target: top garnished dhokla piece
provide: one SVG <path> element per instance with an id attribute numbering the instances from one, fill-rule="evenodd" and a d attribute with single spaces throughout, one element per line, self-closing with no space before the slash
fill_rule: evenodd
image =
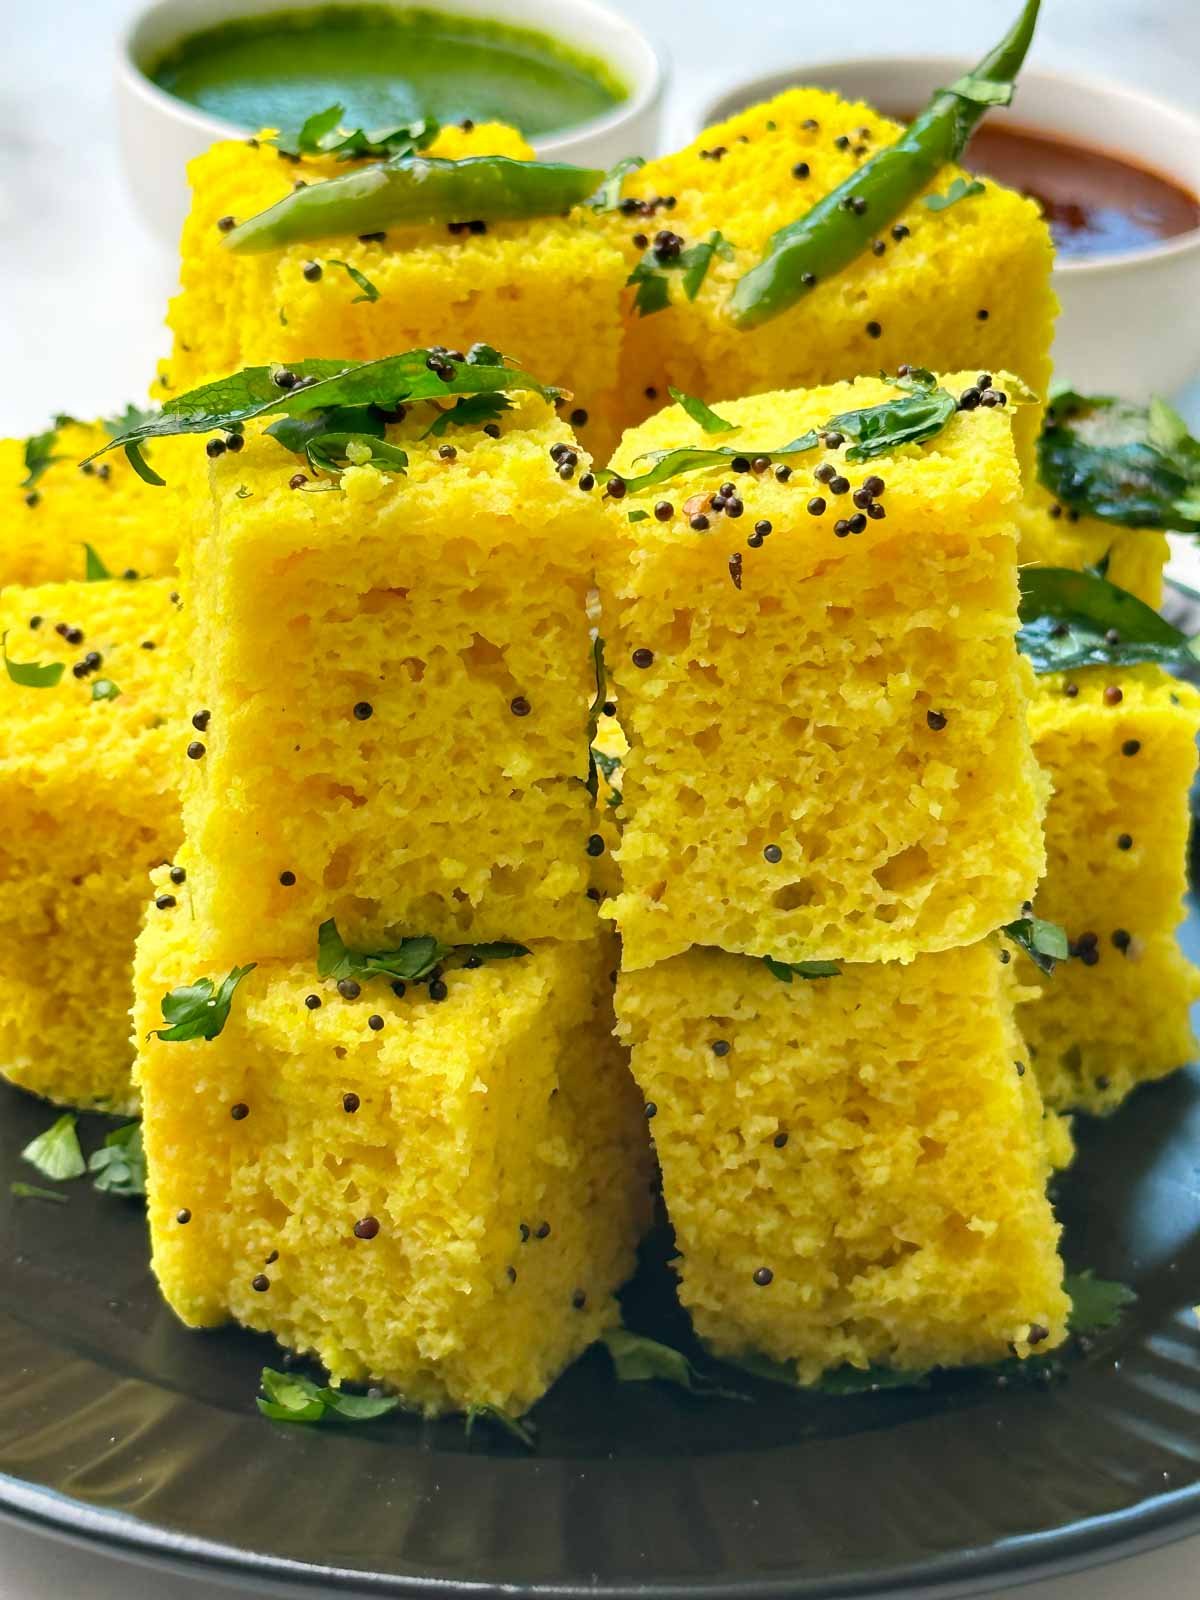
<path id="1" fill-rule="evenodd" d="M 212 458 L 213 511 L 185 558 L 192 672 L 185 807 L 193 901 L 212 929 L 214 960 L 305 956 L 319 924 L 334 916 L 348 940 L 378 948 L 400 933 L 433 934 L 446 942 L 584 938 L 595 932 L 592 730 L 600 697 L 588 608 L 598 550 L 608 530 L 596 504 L 603 492 L 548 390 L 486 346 L 467 351 L 421 349 L 359 366 L 318 360 L 244 371 L 178 400 L 126 448 L 154 441 L 153 427 L 203 433 L 190 447 Z"/>
<path id="2" fill-rule="evenodd" d="M 867 177 L 876 157 L 890 165 L 912 134 L 872 108 L 820 89 L 796 88 L 707 129 L 685 149 L 652 162 L 624 180 L 623 213 L 601 219 L 633 263 L 622 384 L 644 413 L 673 386 L 714 399 L 825 381 L 911 362 L 942 370 L 1003 367 L 1043 396 L 1048 382 L 1056 301 L 1051 287 L 1052 241 L 1035 203 L 988 180 L 974 180 L 953 161 L 910 168 L 911 191 L 900 206 Z M 1031 468 L 1038 413 L 1030 410 L 1016 424 L 1024 467 Z M 855 232 L 851 253 L 840 235 Z"/>
<path id="3" fill-rule="evenodd" d="M 678 405 L 626 435 L 615 462 L 625 495 L 607 500 L 613 536 L 601 571 L 609 668 L 632 749 L 622 765 L 622 893 L 611 903 L 632 969 L 700 944 L 788 961 L 901 959 L 970 942 L 1017 915 L 1042 872 L 1041 787 L 1025 725 L 1027 673 L 1018 660 L 1015 506 L 1020 492 L 1006 379 L 986 372 L 934 379 L 921 373 L 741 399 L 695 421 Z"/>
<path id="4" fill-rule="evenodd" d="M 261 233 L 248 253 L 237 247 L 247 224 L 297 192 L 302 199 L 361 174 L 364 181 L 387 165 L 379 160 L 345 161 L 332 154 L 296 154 L 267 140 L 220 142 L 191 164 L 193 203 L 182 237 L 181 290 L 168 312 L 175 345 L 161 375 L 165 396 L 245 363 L 300 360 L 317 350 L 351 359 L 368 359 L 439 341 L 463 348 L 485 338 L 575 393 L 575 426 L 584 426 L 589 408 L 611 407 L 620 343 L 620 291 L 628 269 L 619 250 L 589 227 L 586 207 L 561 215 L 602 173 L 576 179 L 566 202 L 525 220 L 485 220 L 475 209 L 479 196 L 462 184 L 464 213 L 383 228 L 357 223 L 333 234 L 322 224 L 314 238 L 264 247 Z M 488 156 L 519 164 L 533 155 L 516 131 L 495 123 L 470 128 L 444 127 L 419 154 L 423 163 L 474 163 Z M 539 181 L 549 182 L 555 169 L 538 167 Z"/>

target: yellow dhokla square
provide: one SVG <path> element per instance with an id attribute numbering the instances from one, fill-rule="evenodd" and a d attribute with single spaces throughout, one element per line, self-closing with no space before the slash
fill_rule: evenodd
<path id="1" fill-rule="evenodd" d="M 1017 510 L 1020 565 L 1084 570 L 1103 566 L 1108 580 L 1157 609 L 1163 600 L 1163 571 L 1170 554 L 1167 536 L 1155 531 L 1122 527 L 1065 510 L 1041 484 L 1029 485 L 1026 498 Z"/>
<path id="2" fill-rule="evenodd" d="M 669 272 L 671 308 L 638 318 L 629 290 L 623 389 L 643 415 L 666 399 L 669 383 L 712 402 L 762 391 L 819 384 L 909 363 L 942 371 L 1013 372 L 1042 397 L 1050 377 L 1050 348 L 1057 305 L 1050 283 L 1051 237 L 1035 203 L 988 180 L 983 191 L 936 212 L 917 199 L 894 224 L 881 222 L 877 245 L 771 321 L 751 329 L 736 326 L 729 302 L 736 281 L 759 261 L 774 231 L 799 218 L 902 129 L 865 104 L 816 89 L 798 87 L 709 128 L 684 150 L 652 162 L 625 181 L 624 194 L 651 202 L 673 197 L 674 205 L 657 208 L 653 220 L 625 215 L 608 223 L 634 260 L 640 253 L 639 239 L 667 227 L 689 248 L 719 233 L 734 246 L 729 260 L 714 256 L 694 302 L 684 297 L 681 272 Z M 1030 476 L 1040 411 L 1032 406 L 1017 423 L 1018 448 Z M 938 174 L 930 191 L 945 193 L 961 169 L 950 166 Z"/>
<path id="3" fill-rule="evenodd" d="M 1042 872 L 1041 785 L 1026 729 L 1026 670 L 1015 653 L 1017 582 L 1014 506 L 1020 486 L 1007 413 L 998 409 L 957 413 L 931 442 L 854 467 L 841 449 L 819 448 L 794 461 L 784 483 L 771 471 L 731 473 L 743 514 L 735 521 L 709 504 L 730 464 L 630 495 L 609 508 L 613 533 L 602 570 L 608 659 L 631 749 L 622 769 L 621 893 L 611 904 L 624 940 L 624 965 L 640 968 L 696 944 L 788 959 L 896 960 L 972 942 L 1018 914 Z M 617 465 L 631 475 L 641 451 L 718 443 L 753 459 L 852 408 L 872 406 L 896 393 L 886 381 L 868 379 L 818 390 L 759 396 L 720 408 L 736 429 L 713 439 L 674 407 L 624 437 Z M 845 538 L 834 526 L 856 514 L 851 491 L 873 477 L 884 483 L 875 503 L 886 515 Z M 819 481 L 834 470 L 848 488 Z"/>
<path id="4" fill-rule="evenodd" d="M 1196 769 L 1196 736 L 1200 723 L 1200 694 L 1154 667 L 1095 669 L 1041 678 L 1030 712 L 1035 751 L 1055 788 L 1046 816 L 1047 874 L 1036 895 L 1039 914 L 1065 927 L 1076 954 L 1045 979 L 1026 969 L 1021 976 L 1040 984 L 1041 996 L 1017 1011 L 1045 1098 L 1052 1107 L 1100 1112 L 1111 1110 L 1139 1083 L 1168 1073 L 1189 1061 L 1196 1049 L 1187 1011 L 1200 996 L 1200 973 L 1183 956 L 1175 935 L 1182 913 L 1189 818 L 1188 794 Z"/>
<path id="5" fill-rule="evenodd" d="M 1059 1137 L 1048 1139 L 1040 1100 L 1001 983 L 998 947 L 991 939 L 965 949 L 922 957 L 912 964 L 845 965 L 839 977 L 784 984 L 762 964 L 714 951 L 695 951 L 645 971 L 621 973 L 617 990 L 618 1034 L 630 1047 L 662 1169 L 663 1191 L 678 1250 L 679 1293 L 699 1335 L 719 1356 L 740 1357 L 754 1351 L 794 1365 L 804 1383 L 845 1364 L 918 1371 L 937 1365 L 984 1363 L 1061 1343 L 1068 1307 L 1046 1186 Z"/>
<path id="6" fill-rule="evenodd" d="M 261 964 L 237 988 L 224 1030 L 213 1041 L 145 1041 L 140 1056 L 154 1269 L 167 1301 L 187 1323 L 203 1326 L 234 1318 L 324 1362 L 335 1380 L 383 1382 L 428 1414 L 487 1403 L 517 1414 L 536 1401 L 565 1365 L 619 1319 L 613 1293 L 633 1270 L 636 1244 L 649 1213 L 650 1161 L 644 1121 L 624 1053 L 611 1037 L 613 944 L 598 938 L 467 969 L 448 963 L 440 1004 L 425 986 L 397 996 L 386 980 L 363 985 L 360 997 L 349 1002 L 307 962 Z M 160 997 L 202 975 L 192 921 L 184 908 L 148 927 L 139 945 L 135 1019 L 139 1040 L 161 1023 Z"/>
<path id="7" fill-rule="evenodd" d="M 203 469 L 196 470 L 196 441 L 167 439 L 157 441 L 145 451 L 147 460 L 168 479 L 169 488 L 161 489 L 145 483 L 122 455 L 109 455 L 81 470 L 80 462 L 108 443 L 111 436 L 103 424 L 64 420 L 41 445 L 51 464 L 30 478 L 25 439 L 0 439 L 0 585 L 79 581 L 85 577 L 85 544 L 90 544 L 113 575 L 131 571 L 144 578 L 172 573 L 196 486 L 204 482 Z"/>
<path id="8" fill-rule="evenodd" d="M 309 956 L 318 924 L 332 915 L 351 944 L 380 947 L 396 933 L 433 934 L 446 942 L 590 936 L 597 909 L 588 898 L 594 823 L 588 789 L 588 707 L 596 692 L 587 610 L 597 547 L 607 530 L 592 493 L 560 477 L 549 449 L 571 437 L 546 401 L 518 396 L 494 440 L 477 427 L 423 440 L 434 413 L 421 406 L 387 433 L 410 457 L 406 477 L 354 466 L 334 486 L 297 475 L 297 458 L 260 433 L 214 466 L 215 512 L 192 552 L 191 713 L 196 726 L 185 801 L 195 903 L 214 942 L 213 960 Z"/>
<path id="9" fill-rule="evenodd" d="M 129 1014 L 134 939 L 151 895 L 147 871 L 170 858 L 181 837 L 177 780 L 183 757 L 175 716 L 177 619 L 169 581 L 115 581 L 7 588 L 0 600 L 0 623 L 11 669 L 0 672 L 0 1070 L 21 1087 L 60 1103 L 117 1110 L 133 1109 Z M 58 681 L 40 686 L 15 682 L 9 674 L 34 665 L 62 668 Z"/>
<path id="10" fill-rule="evenodd" d="M 540 377 L 574 391 L 573 412 L 612 413 L 618 371 L 621 287 L 628 271 L 621 250 L 592 228 L 586 207 L 560 217 L 488 224 L 483 232 L 443 224 L 389 229 L 385 240 L 345 235 L 258 254 L 235 254 L 224 246 L 221 218 L 248 219 L 288 195 L 299 178 L 310 185 L 346 174 L 356 166 L 327 157 L 284 160 L 273 147 L 233 141 L 215 145 L 189 167 L 194 201 L 182 237 L 181 291 L 168 313 L 175 344 L 163 371 L 168 395 L 241 365 L 304 359 L 315 354 L 366 360 L 433 343 L 466 350 L 475 341 L 488 341 Z M 513 131 L 491 123 L 468 132 L 445 128 L 427 154 L 455 159 L 491 153 L 529 159 L 533 154 Z M 378 298 L 368 299 L 346 267 L 367 277 Z M 610 430 L 599 443 L 607 453 L 616 438 Z"/>

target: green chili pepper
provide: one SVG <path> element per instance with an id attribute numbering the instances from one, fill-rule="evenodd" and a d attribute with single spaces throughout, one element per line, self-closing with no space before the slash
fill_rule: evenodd
<path id="1" fill-rule="evenodd" d="M 333 236 L 376 232 L 395 225 L 508 220 L 561 214 L 592 196 L 605 177 L 604 171 L 559 163 L 528 162 L 495 155 L 452 160 L 406 155 L 294 191 L 269 209 L 248 219 L 225 236 L 224 244 L 236 252 L 259 252 Z"/>
<path id="2" fill-rule="evenodd" d="M 972 72 L 940 92 L 895 144 L 878 152 L 801 218 L 775 232 L 761 261 L 737 282 L 731 301 L 735 323 L 743 329 L 755 327 L 778 315 L 824 279 L 834 275 L 863 253 L 884 228 L 905 210 L 942 167 L 959 159 L 974 129 L 989 106 L 1009 103 L 1015 78 L 1028 51 L 1041 0 L 1027 0 L 1020 17 L 1003 41 Z"/>

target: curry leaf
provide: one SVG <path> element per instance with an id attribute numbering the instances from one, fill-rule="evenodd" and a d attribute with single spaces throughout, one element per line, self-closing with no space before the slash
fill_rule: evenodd
<path id="1" fill-rule="evenodd" d="M 505 394 L 480 394 L 460 396 L 452 407 L 439 412 L 421 437 L 442 436 L 451 427 L 481 427 L 487 423 L 496 421 L 505 411 L 512 408 L 512 404 Z"/>
<path id="2" fill-rule="evenodd" d="M 157 408 L 143 408 L 131 403 L 122 412 L 102 421 L 102 426 L 109 437 L 115 439 L 140 427 L 157 415 Z"/>
<path id="3" fill-rule="evenodd" d="M 702 400 L 670 386 L 669 391 L 672 398 L 706 433 L 717 434 L 734 430 L 737 425 L 729 422 L 718 415 Z"/>
<path id="4" fill-rule="evenodd" d="M 958 410 L 957 398 L 938 386 L 930 388 L 921 385 L 900 397 L 874 406 L 845 412 L 831 418 L 824 431 L 838 431 L 855 442 L 846 452 L 846 461 L 858 463 L 891 453 L 902 446 L 924 443 L 941 432 Z"/>
<path id="5" fill-rule="evenodd" d="M 164 487 L 166 481 L 146 461 L 140 440 L 114 440 L 114 443 L 122 443 L 127 460 L 139 478 L 151 486 Z M 94 454 L 99 454 L 112 446 L 105 446 Z"/>
<path id="6" fill-rule="evenodd" d="M 586 787 L 593 802 L 597 800 L 599 787 L 597 757 L 594 742 L 598 729 L 600 716 L 607 698 L 607 673 L 604 654 L 604 640 L 598 634 L 593 642 L 592 654 L 595 683 L 595 693 L 589 709 L 588 726 L 589 766 Z"/>
<path id="7" fill-rule="evenodd" d="M 1075 512 L 1125 527 L 1200 532 L 1200 444 L 1173 409 L 1159 399 L 1145 407 L 1110 396 L 1086 396 L 1068 388 L 1053 391 L 1038 448 L 1039 478 L 1060 504 Z"/>
<path id="8" fill-rule="evenodd" d="M 155 1036 L 164 1042 L 180 1042 L 198 1039 L 213 1040 L 221 1033 L 229 1017 L 233 996 L 239 984 L 257 965 L 253 963 L 243 967 L 234 967 L 217 987 L 209 977 L 200 978 L 194 984 L 177 987 L 162 998 L 161 1007 L 166 1027 L 152 1030 L 150 1036 Z"/>
<path id="9" fill-rule="evenodd" d="M 1091 665 L 1133 665 L 1146 662 L 1179 666 L 1195 659 L 1194 643 L 1146 603 L 1097 574 L 1063 568 L 1024 568 L 1020 575 L 1020 626 L 1016 637 L 1018 647 L 1039 674 L 1071 670 Z"/>
<path id="10" fill-rule="evenodd" d="M 7 651 L 7 630 L 0 637 L 0 649 L 9 679 L 18 686 L 40 688 L 56 686 L 61 679 L 66 665 L 62 662 L 40 663 L 19 663 L 11 660 Z"/>
<path id="11" fill-rule="evenodd" d="M 770 955 L 762 958 L 767 968 L 776 979 L 790 985 L 795 977 L 807 980 L 821 979 L 840 975 L 841 970 L 837 961 L 817 960 L 794 962 L 780 961 Z"/>
<path id="12" fill-rule="evenodd" d="M 58 437 L 58 426 L 25 439 L 23 458 L 26 476 L 21 480 L 20 488 L 32 490 L 51 465 L 66 458 L 53 453 Z"/>
<path id="13" fill-rule="evenodd" d="M 415 982 L 429 975 L 439 962 L 450 954 L 450 948 L 431 936 L 404 937 L 394 949 L 371 952 L 355 951 L 344 943 L 334 919 L 328 919 L 318 929 L 318 974 L 321 978 L 368 980 L 378 977 Z"/>
<path id="14" fill-rule="evenodd" d="M 351 264 L 343 260 L 330 259 L 329 264 L 343 268 L 356 286 L 361 292 L 351 300 L 352 304 L 363 302 L 377 302 L 380 298 L 380 291 L 362 272 Z"/>
<path id="15" fill-rule="evenodd" d="M 478 359 L 475 349 L 460 362 L 437 351 L 419 349 L 358 363 L 317 359 L 300 360 L 287 367 L 252 366 L 174 398 L 158 412 L 100 449 L 124 447 L 132 460 L 146 441 L 157 437 L 233 430 L 260 416 L 303 418 L 341 408 L 374 406 L 390 412 L 396 407 L 453 396 L 529 391 L 551 401 L 563 392 L 542 384 L 488 347 L 481 347 L 487 359 Z M 155 474 L 147 481 L 162 482 Z"/>
<path id="16" fill-rule="evenodd" d="M 633 493 L 693 472 L 717 468 L 729 471 L 738 460 L 761 456 L 770 461 L 779 461 L 810 452 L 819 446 L 820 438 L 816 431 L 811 431 L 781 447 L 773 449 L 715 447 L 684 447 L 646 452 L 636 458 L 635 464 L 644 461 L 652 463 L 644 472 L 633 476 L 617 475 L 623 478 L 627 491 Z"/>

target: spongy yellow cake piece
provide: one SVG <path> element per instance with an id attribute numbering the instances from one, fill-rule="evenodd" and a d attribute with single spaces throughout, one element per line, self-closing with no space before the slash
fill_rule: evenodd
<path id="1" fill-rule="evenodd" d="M 1050 1106 L 1101 1112 L 1113 1110 L 1138 1083 L 1162 1076 L 1192 1060 L 1196 1047 L 1187 1012 L 1200 995 L 1200 974 L 1177 947 L 1176 930 L 1182 916 L 1189 817 L 1188 793 L 1196 770 L 1196 737 L 1200 724 L 1200 694 L 1154 667 L 1098 669 L 1042 677 L 1030 711 L 1035 750 L 1055 789 L 1046 816 L 1047 874 L 1037 894 L 1038 912 L 1066 929 L 1075 955 L 1042 979 L 1026 964 L 1021 977 L 1041 986 L 1041 996 L 1018 1009 L 1045 1100 Z"/>
<path id="2" fill-rule="evenodd" d="M 1027 496 L 1016 512 L 1019 535 L 1019 560 L 1022 566 L 1056 567 L 1077 570 L 1103 567 L 1109 581 L 1158 609 L 1163 599 L 1163 572 L 1170 553 L 1167 535 L 1150 530 L 1120 527 L 1064 509 L 1044 487 L 1037 483 L 1027 486 Z"/>
<path id="3" fill-rule="evenodd" d="M 64 419 L 45 448 L 53 462 L 29 484 L 25 439 L 0 439 L 0 585 L 77 581 L 85 577 L 85 543 L 91 544 L 110 572 L 118 576 L 130 570 L 145 578 L 173 572 L 192 494 L 206 479 L 190 465 L 197 457 L 195 440 L 157 440 L 145 450 L 147 461 L 169 479 L 165 490 L 145 483 L 121 454 L 111 454 L 81 470 L 83 459 L 108 443 L 111 436 L 102 423 Z"/>
<path id="4" fill-rule="evenodd" d="M 983 191 L 936 212 L 916 200 L 895 224 L 880 224 L 878 244 L 766 324 L 747 330 L 734 324 L 729 301 L 737 280 L 757 263 L 774 231 L 800 217 L 902 130 L 868 106 L 819 89 L 797 87 L 707 129 L 683 150 L 651 162 L 624 182 L 624 196 L 659 204 L 652 217 L 620 215 L 602 222 L 635 261 L 642 253 L 640 242 L 667 228 L 689 249 L 718 233 L 733 246 L 729 260 L 715 254 L 694 301 L 687 300 L 680 271 L 668 271 L 670 308 L 638 318 L 629 289 L 622 377 L 628 404 L 640 405 L 641 416 L 666 401 L 670 384 L 711 401 L 786 387 L 814 385 L 910 363 L 941 371 L 1014 372 L 1041 397 L 1050 377 L 1050 348 L 1057 305 L 1050 281 L 1053 253 L 1050 235 L 1035 203 L 986 179 Z M 1032 406 L 1017 422 L 1018 445 L 1030 477 L 1040 410 Z M 929 189 L 944 194 L 961 170 L 947 166 Z"/>
<path id="5" fill-rule="evenodd" d="M 133 1110 L 129 1014 L 134 939 L 151 896 L 148 871 L 171 857 L 180 839 L 178 776 L 184 760 L 175 700 L 177 614 L 170 581 L 114 581 L 7 588 L 0 598 L 0 627 L 13 671 L 35 664 L 64 667 L 58 682 L 40 687 L 19 683 L 0 665 L 0 1070 L 10 1081 L 59 1103 L 113 1110 Z"/>
<path id="6" fill-rule="evenodd" d="M 350 943 L 380 948 L 396 933 L 433 934 L 447 942 L 589 936 L 597 925 L 591 885 L 588 707 L 597 692 L 587 612 L 597 546 L 607 531 L 593 492 L 561 476 L 550 449 L 572 438 L 547 401 L 517 396 L 490 438 L 478 425 L 423 439 L 437 412 L 419 405 L 387 435 L 410 454 L 406 477 L 359 465 L 342 474 L 340 489 L 297 471 L 302 461 L 260 432 L 214 466 L 215 513 L 191 553 L 190 710 L 195 726 L 184 813 L 194 859 L 192 892 L 219 959 L 308 956 L 318 923 L 333 915 Z"/>
<path id="7" fill-rule="evenodd" d="M 622 892 L 609 904 L 623 937 L 625 966 L 642 967 L 696 944 L 788 959 L 900 960 L 973 941 L 1015 916 L 1036 885 L 1044 860 L 1039 822 L 1043 791 L 1025 727 L 1027 670 L 1015 653 L 1017 465 L 1005 410 L 958 412 L 934 440 L 855 467 L 843 448 L 814 450 L 792 463 L 782 483 L 774 471 L 704 470 L 608 504 L 611 534 L 601 571 L 609 665 L 631 749 L 623 768 Z M 755 459 L 845 410 L 879 403 L 897 392 L 885 380 L 865 379 L 822 389 L 760 396 L 721 407 L 736 429 L 713 439 L 675 407 L 626 435 L 616 461 L 627 474 L 642 451 L 717 443 Z M 834 525 L 856 514 L 851 492 L 871 478 L 883 482 L 875 503 L 886 515 L 843 538 Z M 731 481 L 744 513 L 735 520 L 709 503 L 723 479 Z M 848 490 L 817 480 L 836 468 Z"/>
<path id="8" fill-rule="evenodd" d="M 719 1355 L 735 1357 L 757 1352 L 794 1365 L 804 1383 L 844 1364 L 920 1371 L 932 1366 L 980 1363 L 1052 1348 L 1065 1337 L 1067 1310 L 1055 1222 L 1045 1194 L 1051 1163 L 1041 1104 L 1001 981 L 998 946 L 991 941 L 901 964 L 844 965 L 838 977 L 784 984 L 761 963 L 714 951 L 694 951 L 647 970 L 621 973 L 617 990 L 618 1034 L 632 1049 L 633 1072 L 645 1098 L 678 1251 L 679 1294 L 700 1337 Z"/>
<path id="9" fill-rule="evenodd" d="M 168 395 L 241 365 L 303 359 L 315 353 L 364 360 L 434 343 L 465 350 L 478 339 L 489 342 L 549 383 L 561 383 L 575 394 L 565 413 L 613 412 L 620 342 L 620 296 L 627 270 L 621 250 L 592 228 L 587 207 L 562 217 L 495 223 L 478 232 L 457 224 L 389 229 L 386 238 L 333 237 L 259 254 L 235 254 L 223 245 L 222 218 L 245 220 L 286 197 L 297 181 L 313 184 L 343 175 L 358 165 L 324 157 L 284 160 L 272 145 L 233 141 L 216 144 L 189 166 L 194 201 L 182 235 L 181 292 L 170 305 L 173 352 L 162 370 Z M 428 154 L 453 159 L 492 153 L 529 160 L 533 153 L 514 131 L 497 124 L 481 124 L 472 131 L 444 128 Z M 378 295 L 368 299 L 347 268 L 364 275 Z M 616 439 L 610 431 L 599 443 L 606 453 Z"/>
<path id="10" fill-rule="evenodd" d="M 139 945 L 136 1008 L 154 1270 L 168 1303 L 191 1326 L 208 1326 L 232 1318 L 319 1357 L 336 1380 L 384 1382 L 427 1414 L 487 1404 L 522 1413 L 587 1345 L 620 1319 L 612 1294 L 633 1270 L 636 1244 L 648 1216 L 650 1163 L 644 1118 L 624 1053 L 611 1037 L 613 948 L 608 938 L 538 947 L 525 957 L 445 970 L 442 1002 L 424 985 L 397 997 L 387 981 L 368 982 L 352 1002 L 316 977 L 314 962 L 262 963 L 236 989 L 227 1022 L 217 1039 L 167 1042 L 145 1036 L 161 1023 L 161 995 L 202 975 L 197 949 L 190 912 L 184 906 L 149 926 Z"/>

